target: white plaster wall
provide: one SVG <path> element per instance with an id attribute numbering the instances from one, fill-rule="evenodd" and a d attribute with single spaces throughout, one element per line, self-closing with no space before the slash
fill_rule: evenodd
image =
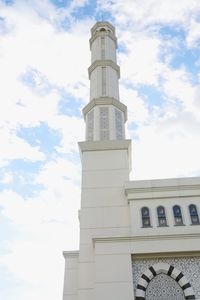
<path id="1" fill-rule="evenodd" d="M 66 254 L 64 254 L 65 258 L 65 270 L 64 283 L 63 300 L 78 300 L 78 271 L 79 263 L 78 254 L 76 255 L 70 254 L 69 256 Z"/>
<path id="2" fill-rule="evenodd" d="M 80 252 L 79 275 L 79 300 L 100 299 L 100 295 L 105 299 L 109 296 L 110 300 L 119 299 L 119 292 L 117 299 L 116 289 L 112 288 L 116 285 L 115 279 L 111 279 L 112 275 L 112 271 L 109 266 L 115 265 L 116 257 L 112 256 L 96 257 L 93 241 L 93 237 L 101 237 L 121 235 L 126 236 L 130 234 L 130 224 L 128 203 L 123 191 L 124 182 L 129 178 L 129 159 L 127 145 L 124 149 L 114 150 L 105 149 L 100 151 L 98 149 L 88 149 L 88 151 L 82 151 L 82 193 L 80 217 Z M 122 287 L 121 292 L 127 288 L 127 283 L 119 276 L 118 282 Z M 119 266 L 121 268 L 125 261 L 130 266 L 127 259 L 121 256 Z M 111 145 L 111 143 L 102 142 L 102 145 Z M 113 148 L 115 148 L 116 141 L 113 141 Z M 110 273 L 110 278 L 108 275 L 108 269 Z M 107 273 L 107 277 L 103 276 Z M 132 299 L 131 297 L 126 300 Z"/>
<path id="3" fill-rule="evenodd" d="M 103 35 L 102 33 L 102 37 L 106 38 L 105 39 L 105 59 L 111 60 L 114 62 L 116 62 L 116 45 L 113 39 L 112 39 L 107 35 Z M 93 42 L 91 48 L 91 63 L 92 63 L 97 60 L 101 60 L 102 59 L 101 54 L 101 36 L 98 36 Z"/>
<path id="4" fill-rule="evenodd" d="M 112 68 L 108 66 L 107 69 L 107 96 L 112 97 L 118 100 L 119 100 L 119 91 L 118 76 L 117 71 Z"/>
<path id="5" fill-rule="evenodd" d="M 105 45 L 106 45 L 105 58 L 109 60 L 111 60 L 116 63 L 116 46 L 114 41 L 108 36 L 106 36 Z"/>
<path id="6" fill-rule="evenodd" d="M 91 63 L 92 63 L 96 60 L 100 60 L 101 58 L 101 38 L 99 35 L 93 42 L 91 48 Z"/>
<path id="7" fill-rule="evenodd" d="M 100 66 L 98 67 L 97 67 L 92 71 L 90 79 L 90 100 L 104 96 L 112 97 L 118 100 L 119 100 L 119 95 L 118 76 L 117 71 L 112 68 L 113 67 L 107 66 L 106 69 L 106 95 L 103 95 L 102 92 L 102 67 Z"/>
<path id="8" fill-rule="evenodd" d="M 133 287 L 132 277 L 131 258 L 130 249 L 127 244 L 123 243 L 118 243 L 116 244 L 111 242 L 109 243 L 99 242 L 101 243 L 95 243 L 95 285 L 96 299 L 111 299 L 115 300 L 128 299 L 134 300 Z"/>
<path id="9" fill-rule="evenodd" d="M 165 234 L 190 233 L 188 234 L 196 233 L 200 233 L 200 225 L 191 225 L 191 221 L 189 211 L 189 204 L 195 204 L 199 212 L 200 199 L 200 195 L 199 197 L 195 197 L 188 195 L 185 197 L 182 196 L 178 197 L 168 197 L 162 198 L 162 195 L 160 195 L 160 198 L 141 199 L 135 200 L 130 200 L 131 229 L 132 235 Z M 145 206 L 148 207 L 150 212 L 151 224 L 152 227 L 148 228 L 142 228 L 141 208 Z M 158 227 L 157 208 L 160 205 L 164 206 L 166 214 L 167 222 L 167 227 Z M 174 205 L 179 205 L 181 208 L 184 226 L 176 226 L 174 221 L 173 208 Z M 147 194 L 144 196 L 147 197 Z"/>
<path id="10" fill-rule="evenodd" d="M 92 71 L 90 81 L 90 100 L 100 97 L 102 94 L 102 72 L 101 67 L 97 67 Z"/>

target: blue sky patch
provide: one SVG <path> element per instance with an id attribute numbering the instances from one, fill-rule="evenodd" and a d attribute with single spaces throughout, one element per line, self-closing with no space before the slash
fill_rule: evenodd
<path id="1" fill-rule="evenodd" d="M 49 156 L 50 155 L 55 153 L 56 152 L 55 147 L 59 146 L 60 144 L 61 139 L 61 135 L 58 131 L 54 130 L 47 125 L 46 123 L 42 122 L 41 122 L 39 126 L 28 128 L 21 127 L 17 132 L 17 136 L 23 139 L 27 142 L 32 146 L 36 146 L 44 153 Z"/>
<path id="2" fill-rule="evenodd" d="M 147 85 L 141 85 L 137 87 L 137 89 L 138 93 L 141 98 L 145 98 L 149 108 L 151 108 L 155 106 L 162 106 L 163 102 L 163 93 L 157 89 L 153 86 Z"/>
<path id="3" fill-rule="evenodd" d="M 42 96 L 47 94 L 55 87 L 51 85 L 45 75 L 44 76 L 41 72 L 34 68 L 30 67 L 28 67 L 25 73 L 21 75 L 21 79 L 23 83 L 27 86 L 35 93 Z"/>
<path id="4" fill-rule="evenodd" d="M 0 175 L 0 191 L 7 190 L 11 190 L 16 192 L 24 197 L 29 197 L 38 195 L 38 194 L 43 188 L 43 186 L 35 183 L 35 179 L 42 165 L 42 162 L 32 162 L 20 159 L 16 160 L 14 160 L 10 162 L 9 166 L 6 167 L 1 169 Z M 7 172 L 12 172 L 13 180 L 12 178 L 11 182 L 5 183 L 1 183 L 1 181 L 3 177 Z"/>
<path id="5" fill-rule="evenodd" d="M 87 16 L 91 16 L 89 17 L 94 16 L 95 18 L 96 12 L 96 0 L 93 1 L 87 1 L 89 2 L 85 4 L 85 5 L 81 7 L 77 7 L 77 9 L 73 12 L 72 16 L 78 19 L 82 19 L 86 17 Z"/>
<path id="6" fill-rule="evenodd" d="M 63 90 L 63 91 L 60 92 L 61 97 L 58 105 L 58 113 L 61 115 L 66 115 L 71 116 L 82 117 L 82 114 L 80 110 L 80 102 L 70 94 Z"/>
<path id="7" fill-rule="evenodd" d="M 57 7 L 60 8 L 68 7 L 72 1 L 73 0 L 50 0 L 51 3 Z"/>

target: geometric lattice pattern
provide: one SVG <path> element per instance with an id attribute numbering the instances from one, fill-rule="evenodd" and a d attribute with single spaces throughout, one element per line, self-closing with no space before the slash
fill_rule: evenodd
<path id="1" fill-rule="evenodd" d="M 102 96 L 106 96 L 106 67 L 102 67 L 101 70 L 102 68 Z"/>
<path id="2" fill-rule="evenodd" d="M 189 290 L 190 286 L 186 286 L 189 292 L 192 288 L 193 297 L 187 298 L 184 299 L 196 299 L 200 300 L 200 257 L 174 257 L 170 258 L 158 258 L 136 259 L 133 258 L 132 264 L 133 276 L 133 282 L 135 290 L 135 294 L 137 289 L 138 283 L 141 279 L 142 276 L 148 269 L 157 264 L 164 263 L 174 267 L 175 269 L 180 270 L 176 272 L 180 272 L 188 280 L 184 282 L 181 281 L 180 277 L 176 280 L 176 279 L 179 274 L 175 274 L 174 277 L 175 281 L 179 280 L 179 286 L 183 286 L 187 283 L 191 284 L 191 289 Z M 153 290 L 154 289 L 158 288 L 160 280 L 161 280 L 162 276 L 157 279 L 158 274 L 154 274 L 157 276 L 152 276 L 152 280 L 155 279 L 155 284 L 156 285 L 152 285 Z M 150 297 L 151 290 L 149 290 L 147 285 L 146 287 L 146 294 L 148 290 L 148 297 Z M 175 300 L 174 296 L 171 296 L 171 299 L 168 295 L 168 300 Z M 171 288 L 174 292 L 175 284 L 174 288 L 171 284 Z M 177 289 L 177 297 L 179 297 L 179 293 Z M 137 298 L 138 299 L 148 299 L 148 298 Z M 184 293 L 187 291 L 182 289 Z M 151 285 L 149 285 L 149 288 L 151 288 Z M 150 284 L 151 279 L 148 283 Z M 153 298 L 149 298 L 150 299 L 155 299 Z M 164 285 L 164 283 L 161 284 Z M 152 283 L 153 284 L 153 280 Z"/>
<path id="3" fill-rule="evenodd" d="M 104 60 L 105 58 L 105 37 L 101 37 L 101 59 Z"/>
<path id="4" fill-rule="evenodd" d="M 87 114 L 87 140 L 91 141 L 94 140 L 94 110 L 93 110 Z"/>
<path id="5" fill-rule="evenodd" d="M 109 108 L 107 107 L 100 107 L 100 140 L 109 140 Z"/>
<path id="6" fill-rule="evenodd" d="M 115 119 L 116 135 L 116 139 L 120 140 L 124 138 L 123 129 L 123 125 L 122 112 L 121 112 L 117 109 L 115 109 Z"/>
<path id="7" fill-rule="evenodd" d="M 179 285 L 174 279 L 169 276 L 165 274 L 158 274 L 157 276 L 152 279 L 147 287 L 145 297 L 146 300 L 172 300 L 185 300 L 185 297 L 182 289 Z"/>

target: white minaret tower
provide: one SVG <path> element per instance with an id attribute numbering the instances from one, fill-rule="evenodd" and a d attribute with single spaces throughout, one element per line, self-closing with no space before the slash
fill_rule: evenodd
<path id="1" fill-rule="evenodd" d="M 115 35 L 115 29 L 109 22 L 97 22 L 91 30 L 92 35 L 90 40 L 91 58 L 91 65 L 88 70 L 90 82 L 90 102 L 83 110 L 84 117 L 86 122 L 86 140 L 92 141 L 105 140 L 120 140 L 125 139 L 125 131 L 124 124 L 127 119 L 127 107 L 119 101 L 119 86 L 118 81 L 120 77 L 120 68 L 117 64 L 116 57 L 117 39 Z"/>
<path id="2" fill-rule="evenodd" d="M 82 166 L 81 208 L 79 213 L 80 227 L 80 247 L 79 251 L 64 252 L 66 263 L 63 300 L 119 300 L 123 299 L 133 300 L 133 292 L 131 258 L 130 254 L 121 252 L 114 255 L 115 244 L 110 243 L 112 249 L 107 249 L 106 239 L 116 237 L 122 238 L 130 235 L 130 219 L 128 202 L 124 192 L 124 183 L 129 180 L 131 150 L 131 141 L 125 139 L 125 133 L 124 124 L 127 118 L 127 107 L 119 101 L 119 91 L 118 82 L 120 75 L 120 69 L 116 62 L 116 53 L 117 41 L 114 28 L 109 22 L 98 22 L 91 30 L 90 46 L 92 57 L 89 69 L 90 87 L 90 101 L 83 110 L 84 117 L 86 122 L 86 141 L 79 143 Z"/>

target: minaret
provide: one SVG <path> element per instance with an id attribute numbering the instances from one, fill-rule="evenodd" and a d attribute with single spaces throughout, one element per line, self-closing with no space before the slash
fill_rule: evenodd
<path id="1" fill-rule="evenodd" d="M 81 208 L 79 212 L 80 230 L 80 247 L 79 251 L 65 252 L 66 266 L 63 300 L 95 300 L 106 299 L 113 300 L 120 299 L 133 300 L 131 256 L 129 254 L 119 253 L 116 255 L 111 255 L 104 247 L 104 238 L 120 237 L 126 237 L 130 235 L 130 223 L 129 206 L 124 191 L 124 183 L 129 180 L 129 175 L 131 167 L 131 141 L 125 139 L 125 131 L 124 124 L 127 118 L 127 111 L 126 106 L 119 101 L 119 87 L 118 82 L 120 75 L 120 69 L 116 61 L 116 55 L 117 41 L 114 28 L 109 22 L 97 22 L 91 30 L 90 46 L 92 57 L 89 69 L 90 87 L 90 101 L 83 110 L 84 117 L 86 122 L 86 141 L 79 142 L 82 167 Z M 99 250 L 98 247 L 102 247 L 103 251 Z"/>
<path id="2" fill-rule="evenodd" d="M 88 70 L 90 82 L 90 101 L 83 110 L 84 118 L 86 122 L 86 140 L 90 141 L 107 140 L 120 140 L 125 139 L 125 129 L 124 124 L 127 119 L 127 107 L 119 101 L 119 86 L 118 81 L 120 77 L 120 68 L 117 64 L 116 57 L 117 39 L 115 35 L 115 29 L 109 22 L 97 22 L 91 29 L 90 47 L 91 53 L 91 65 Z"/>

